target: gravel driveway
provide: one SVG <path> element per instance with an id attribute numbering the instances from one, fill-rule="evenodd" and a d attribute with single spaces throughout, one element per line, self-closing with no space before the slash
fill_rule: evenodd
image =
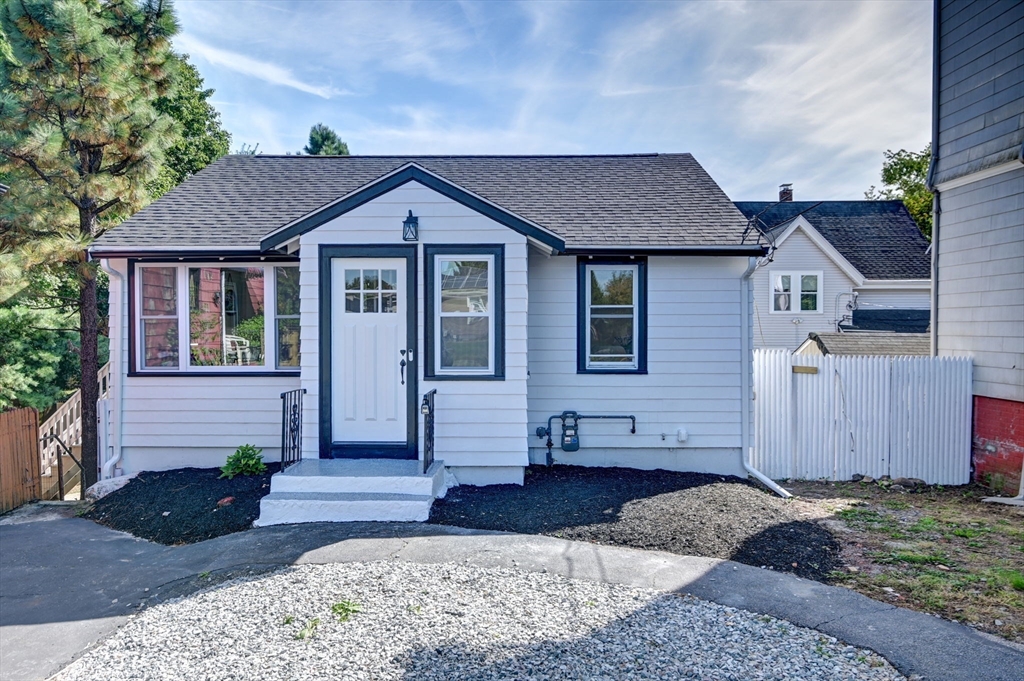
<path id="1" fill-rule="evenodd" d="M 366 563 L 294 566 L 266 575 L 233 580 L 188 597 L 144 610 L 111 637 L 55 676 L 58 681 L 145 679 L 557 679 L 844 679 L 883 680 L 903 678 L 879 656 L 780 620 L 695 599 L 631 587 L 596 583 L 510 569 L 381 561 Z M 331 606 L 345 602 L 335 609 L 349 613 L 343 622 Z"/>

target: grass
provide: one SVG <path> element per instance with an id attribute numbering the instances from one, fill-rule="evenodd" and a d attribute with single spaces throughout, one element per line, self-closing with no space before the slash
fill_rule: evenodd
<path id="1" fill-rule="evenodd" d="M 981 503 L 980 499 L 990 493 L 979 486 L 940 489 L 935 486 L 917 494 L 892 492 L 878 486 L 852 483 L 791 482 L 789 488 L 813 506 L 813 515 L 839 522 L 845 530 L 833 532 L 843 546 L 842 557 L 848 568 L 831 574 L 832 581 L 879 600 L 949 618 L 1017 642 L 1024 643 L 1024 572 L 1021 568 L 1024 545 L 1024 514 L 1017 508 Z"/>

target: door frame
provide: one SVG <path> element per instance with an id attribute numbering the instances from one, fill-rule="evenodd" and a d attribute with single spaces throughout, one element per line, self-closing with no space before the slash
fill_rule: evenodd
<path id="1" fill-rule="evenodd" d="M 420 352 L 417 342 L 418 294 L 417 283 L 418 245 L 361 244 L 357 245 L 319 245 L 319 458 L 365 458 L 418 459 L 418 371 Z M 333 432 L 332 351 L 332 260 L 337 258 L 404 258 L 406 262 L 406 300 L 407 348 L 413 349 L 414 357 L 407 367 L 406 393 L 407 401 L 406 443 L 375 443 L 335 441 Z"/>

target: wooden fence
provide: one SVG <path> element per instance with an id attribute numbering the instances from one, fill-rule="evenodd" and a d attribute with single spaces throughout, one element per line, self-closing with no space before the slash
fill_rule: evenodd
<path id="1" fill-rule="evenodd" d="M 27 502 L 39 499 L 41 490 L 38 412 L 32 408 L 24 408 L 0 413 L 0 513 L 6 512 L 18 507 Z"/>

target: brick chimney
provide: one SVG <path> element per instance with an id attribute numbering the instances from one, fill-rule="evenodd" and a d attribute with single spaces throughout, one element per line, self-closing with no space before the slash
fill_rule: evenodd
<path id="1" fill-rule="evenodd" d="M 793 186 L 790 182 L 786 184 L 781 184 L 779 188 L 779 202 L 793 202 Z"/>

